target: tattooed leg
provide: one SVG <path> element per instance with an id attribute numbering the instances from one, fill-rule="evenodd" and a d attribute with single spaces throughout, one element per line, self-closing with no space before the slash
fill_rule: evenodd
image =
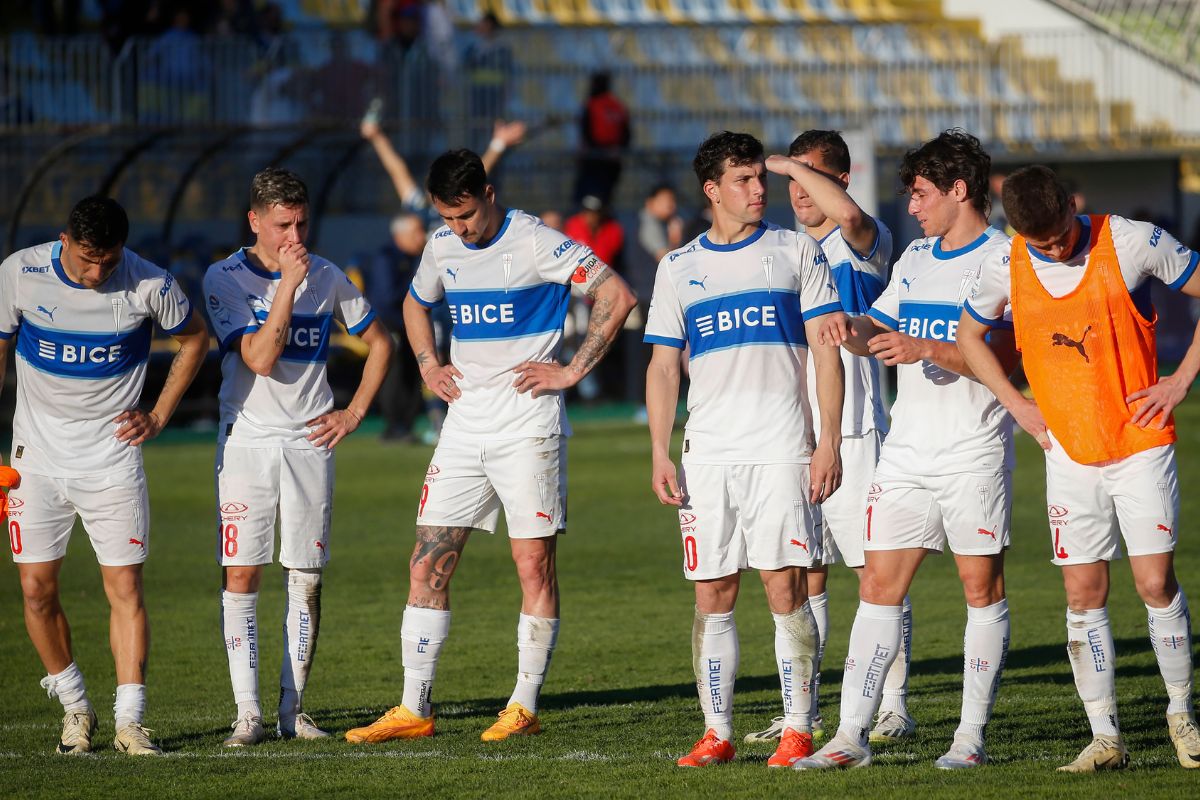
<path id="1" fill-rule="evenodd" d="M 410 562 L 410 588 L 407 605 L 423 608 L 449 610 L 449 582 L 460 559 L 471 528 L 467 527 L 451 527 L 417 526 L 416 531 L 417 542 Z"/>

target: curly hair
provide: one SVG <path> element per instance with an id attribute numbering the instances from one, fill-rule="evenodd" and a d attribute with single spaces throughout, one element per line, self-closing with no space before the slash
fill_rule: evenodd
<path id="1" fill-rule="evenodd" d="M 124 245 L 128 237 L 129 225 L 127 214 L 121 205 L 111 198 L 94 194 L 83 199 L 76 204 L 70 213 L 67 226 L 67 235 L 88 250 L 110 250 Z"/>
<path id="2" fill-rule="evenodd" d="M 905 190 L 910 190 L 917 177 L 923 177 L 944 193 L 949 192 L 957 181 L 962 180 L 966 186 L 968 198 L 980 213 L 988 215 L 991 205 L 989 187 L 989 180 L 991 169 L 991 158 L 983 149 L 978 138 L 960 128 L 952 128 L 941 133 L 938 137 L 906 153 L 902 161 L 899 175 Z"/>

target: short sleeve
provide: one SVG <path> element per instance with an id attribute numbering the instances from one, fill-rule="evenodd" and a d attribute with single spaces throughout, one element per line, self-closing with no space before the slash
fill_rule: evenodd
<path id="1" fill-rule="evenodd" d="M 356 336 L 362 334 L 376 318 L 376 314 L 361 292 L 341 270 L 331 263 L 326 266 L 334 273 L 334 315 L 346 328 L 349 333 Z"/>
<path id="2" fill-rule="evenodd" d="M 21 316 L 18 304 L 17 282 L 21 267 L 20 260 L 14 255 L 0 263 L 0 339 L 6 340 L 11 339 L 16 332 L 20 324 Z"/>
<path id="3" fill-rule="evenodd" d="M 191 303 L 172 274 L 127 251 L 127 257 L 137 258 L 141 261 L 140 266 L 149 276 L 146 282 L 149 284 L 145 293 L 147 304 L 154 321 L 168 334 L 176 334 L 186 326 L 190 320 L 193 312 Z"/>
<path id="4" fill-rule="evenodd" d="M 655 278 L 655 283 L 647 317 L 643 342 L 683 349 L 686 343 L 686 325 L 684 311 L 674 287 L 670 273 L 668 259 L 664 258 L 660 263 Z"/>
<path id="5" fill-rule="evenodd" d="M 539 276 L 548 283 L 563 284 L 573 283 L 582 291 L 587 292 L 608 266 L 587 247 L 539 222 L 533 231 L 535 265 Z"/>
<path id="6" fill-rule="evenodd" d="M 797 262 L 799 270 L 800 290 L 800 301 L 802 320 L 806 322 L 819 316 L 843 310 L 831 275 L 828 259 L 816 241 L 808 234 L 795 234 L 797 241 Z"/>
<path id="7" fill-rule="evenodd" d="M 964 310 L 972 317 L 982 324 L 998 328 L 1011 328 L 1011 288 L 1010 247 L 998 248 L 992 250 L 984 259 L 970 295 L 964 305 Z"/>
<path id="8" fill-rule="evenodd" d="M 260 326 L 245 298 L 245 293 L 240 290 L 235 281 L 229 277 L 230 273 L 223 272 L 223 262 L 219 262 L 209 267 L 203 282 L 206 306 L 210 322 L 222 352 L 228 350 L 243 335 L 257 331 Z"/>
<path id="9" fill-rule="evenodd" d="M 1109 222 L 1122 271 L 1137 270 L 1135 275 L 1125 275 L 1127 287 L 1131 290 L 1148 277 L 1157 278 L 1173 290 L 1179 290 L 1191 277 L 1200 261 L 1200 255 L 1181 243 L 1170 233 L 1152 223 L 1112 216 Z"/>
<path id="10" fill-rule="evenodd" d="M 444 287 L 434 251 L 434 243 L 438 236 L 444 235 L 443 230 L 439 230 L 435 236 L 427 241 L 419 264 L 409 288 L 409 293 L 418 303 L 427 308 L 433 308 L 441 304 L 444 298 Z"/>
<path id="11" fill-rule="evenodd" d="M 894 331 L 900 329 L 899 314 L 899 294 L 898 289 L 905 265 L 905 258 L 903 255 L 893 269 L 892 277 L 866 314 Z"/>

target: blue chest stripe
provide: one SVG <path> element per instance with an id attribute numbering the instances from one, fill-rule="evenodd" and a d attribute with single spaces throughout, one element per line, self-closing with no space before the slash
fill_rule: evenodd
<path id="1" fill-rule="evenodd" d="M 509 290 L 448 290 L 445 296 L 453 323 L 452 336 L 459 340 L 501 340 L 537 335 L 560 330 L 565 320 L 570 294 L 570 286 L 559 284 L 541 284 Z"/>
<path id="2" fill-rule="evenodd" d="M 692 359 L 711 351 L 750 345 L 775 345 L 806 346 L 807 342 L 798 297 L 794 292 L 756 290 L 735 294 L 730 294 L 693 304 L 686 310 L 687 332 Z"/>
<path id="3" fill-rule="evenodd" d="M 94 380 L 114 377 L 132 370 L 147 360 L 151 343 L 152 324 L 149 318 L 132 330 L 113 334 L 65 331 L 40 327 L 24 318 L 18 331 L 17 352 L 29 364 L 40 371 L 61 377 Z"/>

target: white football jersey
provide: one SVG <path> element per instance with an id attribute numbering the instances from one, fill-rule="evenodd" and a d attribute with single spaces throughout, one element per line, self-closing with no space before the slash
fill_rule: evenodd
<path id="1" fill-rule="evenodd" d="M 312 253 L 308 274 L 296 291 L 287 341 L 281 356 L 267 377 L 256 375 L 244 362 L 240 353 L 240 337 L 257 331 L 267 318 L 279 285 L 280 274 L 256 267 L 244 248 L 207 268 L 203 284 L 209 316 L 222 353 L 219 442 L 232 446 L 312 449 L 306 437 L 312 432 L 306 423 L 334 408 L 334 398 L 326 378 L 326 365 L 334 318 L 352 334 L 362 334 L 376 317 L 374 312 L 359 291 L 336 265 Z"/>
<path id="2" fill-rule="evenodd" d="M 409 293 L 426 308 L 447 302 L 452 320 L 451 362 L 463 376 L 455 380 L 462 394 L 449 405 L 442 435 L 481 441 L 570 434 L 561 391 L 534 398 L 532 391 L 520 395 L 513 386 L 518 377 L 512 370 L 525 361 L 550 361 L 558 356 L 572 282 L 585 291 L 606 267 L 589 249 L 543 224 L 539 218 L 512 208 L 491 243 L 481 246 L 465 243 L 446 226 L 438 229 L 427 244 Z"/>
<path id="3" fill-rule="evenodd" d="M 1152 223 L 1130 220 L 1112 214 L 1109 219 L 1112 238 L 1126 287 L 1146 319 L 1153 316 L 1149 295 L 1149 277 L 1157 278 L 1172 289 L 1177 290 L 1191 277 L 1200 261 L 1200 255 L 1179 242 L 1169 233 Z M 966 305 L 968 312 L 983 324 L 992 325 L 1010 301 L 1011 283 L 1009 261 L 1010 247 L 993 253 L 985 260 L 979 282 Z M 1087 266 L 1093 233 L 1089 216 L 1083 215 L 1079 217 L 1083 227 L 1075 250 L 1065 262 L 1051 261 L 1030 247 L 1031 262 L 1036 275 L 1051 296 L 1060 297 L 1074 290 L 1082 279 Z"/>
<path id="4" fill-rule="evenodd" d="M 109 470 L 141 467 L 141 450 L 116 440 L 114 417 L 138 406 L 143 387 L 154 322 L 168 333 L 177 333 L 187 325 L 193 309 L 172 275 L 126 249 L 119 265 L 108 279 L 94 290 L 71 281 L 60 264 L 61 243 L 57 241 L 18 251 L 0 264 L 0 338 L 16 337 L 17 402 L 13 425 L 12 464 L 19 470 L 56 477 L 75 478 Z"/>
<path id="5" fill-rule="evenodd" d="M 706 233 L 660 261 L 644 339 L 649 343 L 689 349 L 690 373 L 683 462 L 704 464 L 808 463 L 814 446 L 812 415 L 806 397 L 808 348 L 803 322 L 841 308 L 824 253 L 812 237 L 763 222 L 751 237 L 730 245 L 711 244 Z"/>
<path id="6" fill-rule="evenodd" d="M 885 288 L 893 246 L 892 233 L 881 221 L 875 219 L 876 237 L 872 251 L 864 255 L 857 252 L 844 239 L 840 227 L 827 234 L 819 243 L 828 260 L 830 270 L 843 310 L 852 317 L 866 313 Z M 871 357 L 859 357 L 840 347 L 845 376 L 845 398 L 842 416 L 842 434 L 848 436 L 860 436 L 873 430 L 887 432 L 888 424 L 880 392 L 879 362 Z M 810 406 L 816 410 L 815 367 L 811 360 L 807 366 Z M 820 435 L 820 417 L 815 412 L 813 422 L 816 435 Z"/>
<path id="7" fill-rule="evenodd" d="M 1012 467 L 1012 419 L 989 389 L 978 381 L 944 369 L 929 361 L 897 366 L 897 399 L 892 409 L 892 428 L 881 449 L 880 467 L 929 477 L 970 472 L 993 472 Z M 975 241 L 954 251 L 944 250 L 939 236 L 913 240 L 894 267 L 891 281 L 867 314 L 891 328 L 915 337 L 954 343 L 962 308 L 978 277 L 982 262 L 994 253 L 1007 253 L 1010 239 L 995 228 L 987 228 Z M 1006 311 L 999 325 L 1011 329 L 1011 313 Z"/>

